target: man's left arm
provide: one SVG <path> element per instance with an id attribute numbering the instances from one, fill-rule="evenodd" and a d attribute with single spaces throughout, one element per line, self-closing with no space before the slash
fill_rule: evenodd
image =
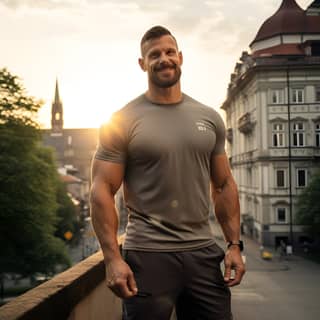
<path id="1" fill-rule="evenodd" d="M 211 182 L 213 203 L 214 203 L 216 217 L 222 228 L 226 242 L 238 242 L 240 238 L 240 209 L 238 192 L 237 187 L 231 172 L 228 159 L 225 153 L 211 156 Z M 224 279 L 230 287 L 239 284 L 245 272 L 245 267 L 241 255 L 240 249 L 238 245 L 231 245 L 226 252 L 224 261 L 225 265 L 225 270 Z M 234 279 L 231 279 L 231 270 L 235 269 L 235 275 Z"/>

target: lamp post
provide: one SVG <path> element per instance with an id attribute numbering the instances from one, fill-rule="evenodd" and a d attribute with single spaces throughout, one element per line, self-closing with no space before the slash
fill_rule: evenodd
<path id="1" fill-rule="evenodd" d="M 288 65 L 286 69 L 287 91 L 287 105 L 288 127 L 288 154 L 289 176 L 289 214 L 290 218 L 289 227 L 289 235 L 290 243 L 293 249 L 294 244 L 293 229 L 293 220 L 292 193 L 292 165 L 291 144 L 291 117 L 290 110 L 291 106 L 290 101 L 290 82 L 289 67 Z"/>
<path id="2" fill-rule="evenodd" d="M 83 228 L 80 229 L 81 235 L 81 246 L 82 260 L 86 259 L 85 258 L 85 246 L 84 239 L 85 241 L 84 237 L 85 229 Z"/>

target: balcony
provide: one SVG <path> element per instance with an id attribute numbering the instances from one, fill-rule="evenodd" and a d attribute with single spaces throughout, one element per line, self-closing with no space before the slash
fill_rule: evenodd
<path id="1" fill-rule="evenodd" d="M 247 112 L 238 119 L 238 128 L 240 132 L 244 134 L 248 134 L 252 132 L 255 124 L 252 120 L 251 118 L 251 114 L 248 112 Z"/>

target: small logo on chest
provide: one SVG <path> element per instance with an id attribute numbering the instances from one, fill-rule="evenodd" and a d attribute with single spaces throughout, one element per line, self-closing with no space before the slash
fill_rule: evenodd
<path id="1" fill-rule="evenodd" d="M 207 128 L 204 122 L 199 121 L 195 123 L 197 124 L 196 125 L 198 129 L 198 130 L 204 132 L 202 131 L 207 131 Z"/>

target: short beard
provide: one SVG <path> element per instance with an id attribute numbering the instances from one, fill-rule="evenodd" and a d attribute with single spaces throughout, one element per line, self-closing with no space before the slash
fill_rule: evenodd
<path id="1" fill-rule="evenodd" d="M 181 69 L 177 64 L 174 69 L 175 71 L 173 78 L 167 80 L 163 80 L 159 78 L 154 70 L 150 73 L 149 78 L 151 82 L 155 85 L 160 88 L 169 88 L 173 86 L 180 80 L 181 74 Z"/>

